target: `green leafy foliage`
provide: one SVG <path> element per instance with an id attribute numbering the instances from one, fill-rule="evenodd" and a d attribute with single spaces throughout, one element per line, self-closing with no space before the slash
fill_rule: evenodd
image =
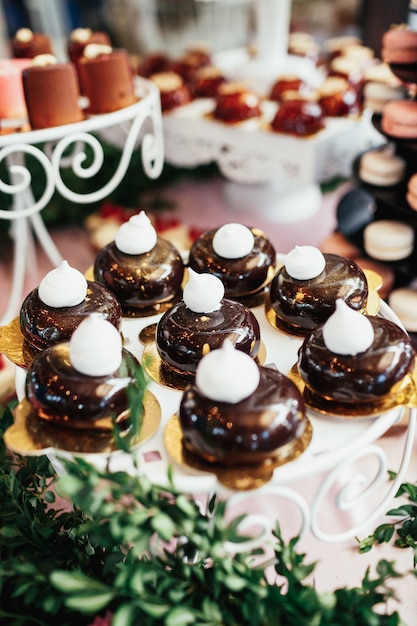
<path id="1" fill-rule="evenodd" d="M 413 565 L 415 569 L 417 565 L 417 485 L 412 483 L 403 483 L 400 486 L 395 497 L 403 499 L 403 503 L 398 506 L 391 509 L 387 512 L 387 516 L 391 516 L 395 519 L 391 522 L 385 522 L 379 525 L 372 534 L 360 541 L 359 546 L 360 553 L 368 552 L 376 544 L 388 543 L 393 541 L 394 545 L 400 548 L 410 548 L 413 556 Z M 394 478 L 396 473 L 390 472 L 390 477 Z"/>
<path id="2" fill-rule="evenodd" d="M 185 626 L 189 624 L 204 626 L 400 626 L 401 620 L 397 613 L 386 613 L 385 602 L 393 596 L 388 583 L 397 576 L 393 563 L 381 561 L 374 576 L 367 571 L 358 587 L 319 593 L 309 581 L 316 564 L 306 562 L 305 555 L 297 552 L 297 538 L 284 541 L 278 524 L 271 539 L 273 555 L 261 549 L 231 555 L 225 548 L 226 542 L 240 542 L 244 539 L 239 529 L 244 516 L 228 519 L 226 502 L 213 496 L 204 513 L 192 497 L 178 492 L 172 487 L 158 487 L 144 477 L 118 472 L 99 471 L 82 459 L 65 463 L 65 473 L 58 479 L 46 457 L 15 457 L 8 452 L 1 436 L 0 443 L 0 624 L 9 626 L 86 625 L 92 623 L 96 615 L 112 614 L 112 626 Z M 3 411 L 0 421 L 2 432 L 13 422 L 12 405 Z M 272 568 L 275 572 L 276 581 L 265 574 Z"/>

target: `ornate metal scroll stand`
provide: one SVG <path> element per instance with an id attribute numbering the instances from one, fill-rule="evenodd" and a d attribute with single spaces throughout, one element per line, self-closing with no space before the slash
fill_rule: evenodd
<path id="1" fill-rule="evenodd" d="M 0 324 L 6 324 L 17 315 L 21 301 L 25 277 L 29 266 L 28 258 L 33 252 L 33 234 L 54 266 L 59 265 L 62 258 L 44 224 L 41 213 L 51 199 L 55 189 L 68 200 L 82 204 L 92 203 L 105 198 L 120 184 L 130 163 L 133 150 L 140 145 L 143 168 L 148 177 L 154 179 L 161 175 L 164 159 L 163 138 L 159 91 L 151 82 L 137 77 L 136 84 L 137 103 L 115 112 L 98 116 L 92 116 L 79 123 L 33 131 L 6 134 L 0 137 L 0 163 L 5 161 L 10 175 L 10 183 L 0 179 L 0 190 L 13 198 L 11 210 L 0 209 L 0 218 L 12 222 L 11 234 L 14 241 L 14 258 L 12 284 L 7 309 Z M 104 149 L 97 136 L 117 145 L 122 150 L 119 164 L 109 180 L 99 189 L 83 194 L 73 191 L 64 180 L 61 169 L 71 167 L 74 174 L 81 179 L 89 179 L 100 171 L 104 161 Z M 31 188 L 32 174 L 25 163 L 25 155 L 32 155 L 41 166 L 45 176 L 45 186 L 40 197 L 35 200 Z M 90 147 L 93 155 L 91 161 L 86 165 L 86 146 Z"/>

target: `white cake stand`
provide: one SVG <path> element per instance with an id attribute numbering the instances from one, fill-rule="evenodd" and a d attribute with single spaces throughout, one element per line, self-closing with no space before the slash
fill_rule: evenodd
<path id="1" fill-rule="evenodd" d="M 267 502 L 283 501 L 283 518 L 288 509 L 295 508 L 300 529 L 296 532 L 301 536 L 309 532 L 325 543 L 337 543 L 357 536 L 385 513 L 405 476 L 412 453 L 416 429 L 416 408 L 410 408 L 402 458 L 394 481 L 388 482 L 387 477 L 388 461 L 384 450 L 376 441 L 403 418 L 404 410 L 403 406 L 395 406 L 382 414 L 370 417 L 336 418 L 307 410 L 312 429 L 312 441 L 301 455 L 275 468 L 272 475 L 262 486 L 240 489 L 225 485 L 215 471 L 202 470 L 181 462 L 171 452 L 167 443 L 167 429 L 178 410 L 182 391 L 166 387 L 152 380 L 148 388 L 158 400 L 161 410 L 160 426 L 154 435 L 130 454 L 121 451 L 108 454 L 84 454 L 86 459 L 100 469 L 129 472 L 147 476 L 150 481 L 162 488 L 168 485 L 170 467 L 174 486 L 183 493 L 191 494 L 204 504 L 214 492 L 227 500 L 230 507 L 237 505 L 250 513 L 253 509 L 253 498 L 257 498 L 258 513 L 249 516 L 246 522 L 256 525 L 261 531 L 252 542 L 261 544 L 275 525 L 277 509 Z M 295 363 L 302 339 L 289 336 L 272 327 L 268 322 L 263 305 L 258 305 L 253 310 L 260 324 L 262 338 L 266 348 L 266 364 L 275 366 L 286 375 Z M 144 327 L 158 322 L 160 314 L 149 318 L 124 319 L 122 326 L 125 347 L 142 360 L 144 347 L 139 340 L 139 333 Z M 49 448 L 38 452 L 48 456 L 59 474 L 64 471 L 62 458 L 72 458 L 72 453 Z M 329 509 L 329 503 L 343 518 L 343 528 L 338 527 L 335 516 L 329 531 L 322 513 Z M 24 398 L 25 369 L 16 368 L 16 389 L 19 401 Z M 398 320 L 386 304 L 382 302 L 380 315 L 394 321 Z M 248 549 L 248 544 L 244 542 L 239 549 Z M 293 537 L 297 530 L 291 528 Z"/>
<path id="2" fill-rule="evenodd" d="M 130 106 L 109 114 L 92 116 L 78 123 L 27 132 L 16 132 L 0 136 L 0 162 L 6 162 L 11 181 L 0 180 L 0 190 L 12 197 L 12 210 L 0 209 L 0 218 L 12 222 L 11 234 L 14 241 L 14 264 L 12 286 L 7 309 L 0 323 L 5 324 L 14 318 L 20 307 L 25 276 L 33 257 L 33 236 L 34 234 L 53 265 L 59 265 L 62 258 L 43 222 L 41 212 L 51 199 L 55 190 L 68 200 L 82 204 L 92 203 L 107 197 L 121 182 L 130 163 L 133 151 L 140 145 L 143 168 L 148 177 L 154 179 L 160 176 L 164 160 L 164 152 L 159 92 L 154 84 L 142 78 L 137 78 L 135 85 L 138 101 Z M 97 190 L 82 194 L 76 192 L 67 185 L 61 169 L 71 167 L 74 174 L 81 179 L 89 179 L 100 171 L 104 160 L 104 151 L 99 137 L 121 148 L 121 155 L 117 168 L 109 180 Z M 40 197 L 35 199 L 32 192 L 32 174 L 25 163 L 25 155 L 33 156 L 41 167 L 45 176 L 45 186 Z M 91 163 L 85 164 L 87 145 L 91 150 L 93 155 Z"/>

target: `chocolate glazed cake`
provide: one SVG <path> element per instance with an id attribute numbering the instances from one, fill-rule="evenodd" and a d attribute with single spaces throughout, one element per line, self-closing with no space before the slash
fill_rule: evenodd
<path id="1" fill-rule="evenodd" d="M 187 307 L 183 301 L 179 302 L 163 315 L 157 324 L 156 337 L 156 347 L 164 365 L 178 374 L 189 375 L 194 375 L 198 364 L 202 357 L 210 351 L 220 347 L 226 339 L 230 339 L 236 348 L 255 358 L 260 350 L 260 329 L 258 321 L 252 312 L 242 304 L 228 299 L 223 299 L 219 308 L 206 313 L 196 312 Z"/>
<path id="2" fill-rule="evenodd" d="M 237 465 L 247 465 L 261 463 L 274 458 L 278 451 L 301 436 L 305 428 L 303 399 L 296 386 L 287 378 L 275 369 L 260 366 L 260 378 L 258 386 L 250 396 L 236 403 L 213 400 L 204 396 L 195 385 L 189 387 L 184 391 L 180 406 L 179 415 L 180 423 L 183 434 L 183 444 L 192 453 L 208 461 L 232 466 Z"/>
<path id="3" fill-rule="evenodd" d="M 121 306 L 114 294 L 107 288 L 97 283 L 87 281 L 87 295 L 80 304 L 58 308 L 48 306 L 40 299 L 38 288 L 31 291 L 22 303 L 20 314 L 20 326 L 22 334 L 31 346 L 41 350 L 54 343 L 68 340 L 81 321 L 93 313 L 98 313 L 119 329 L 122 321 L 122 311 Z"/>
<path id="4" fill-rule="evenodd" d="M 217 253 L 213 247 L 213 241 L 218 229 L 211 229 L 201 235 L 193 244 L 190 250 L 189 261 L 189 267 L 199 273 L 207 272 L 216 275 L 224 284 L 226 297 L 235 298 L 255 293 L 268 283 L 274 274 L 276 263 L 276 252 L 272 244 L 262 231 L 255 228 L 250 228 L 254 240 L 252 249 L 246 254 L 238 258 L 227 258 Z"/>
<path id="5" fill-rule="evenodd" d="M 70 428 L 82 429 L 101 428 L 112 429 L 111 415 L 119 416 L 128 409 L 127 387 L 135 382 L 135 371 L 139 366 L 137 360 L 131 353 L 123 348 L 121 365 L 110 375 L 86 375 L 76 370 L 70 363 L 70 346 L 68 341 L 46 348 L 35 358 L 29 370 L 26 382 L 26 397 L 37 417 Z"/>
<path id="6" fill-rule="evenodd" d="M 138 214 L 133 216 L 119 228 L 113 241 L 99 251 L 94 262 L 94 277 L 96 281 L 108 287 L 116 296 L 121 304 L 124 314 L 128 314 L 148 310 L 154 307 L 156 313 L 159 306 L 173 300 L 180 294 L 184 272 L 184 265 L 180 253 L 172 243 L 158 236 L 154 227 L 143 210 Z"/>
<path id="7" fill-rule="evenodd" d="M 353 309 L 357 311 L 365 311 L 368 295 L 368 286 L 366 277 L 362 269 L 354 262 L 341 256 L 327 253 L 323 255 L 325 259 L 325 265 L 324 270 L 314 277 L 306 280 L 293 278 L 288 272 L 284 266 L 278 271 L 271 282 L 270 289 L 270 304 L 276 316 L 278 325 L 288 332 L 300 335 L 306 335 L 318 325 L 324 322 L 335 311 L 335 303 L 338 298 L 342 299 Z"/>
<path id="8" fill-rule="evenodd" d="M 180 292 L 184 271 L 184 265 L 178 250 L 168 241 L 158 238 L 156 246 L 148 252 L 136 255 L 127 254 L 119 250 L 113 241 L 97 253 L 94 265 L 94 278 L 100 283 L 105 285 L 115 293 L 123 308 L 138 309 L 154 306 L 170 300 Z"/>
<path id="9" fill-rule="evenodd" d="M 367 316 L 374 330 L 374 340 L 369 348 L 358 354 L 336 354 L 327 348 L 323 336 L 323 327 L 319 327 L 308 336 L 299 350 L 298 369 L 308 391 L 326 400 L 344 404 L 352 404 L 366 402 L 372 403 L 389 393 L 393 386 L 411 372 L 414 366 L 414 352 L 411 341 L 404 331 L 393 322 L 379 317 Z"/>

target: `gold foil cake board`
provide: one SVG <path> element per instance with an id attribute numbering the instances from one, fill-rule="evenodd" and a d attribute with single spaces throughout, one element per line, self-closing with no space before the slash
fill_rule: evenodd
<path id="1" fill-rule="evenodd" d="M 417 364 L 415 365 L 413 373 L 405 376 L 402 380 L 395 384 L 389 393 L 382 397 L 376 403 L 368 402 L 360 402 L 349 404 L 344 404 L 323 398 L 307 389 L 299 373 L 296 363 L 290 371 L 288 376 L 296 385 L 302 394 L 307 408 L 319 415 L 342 419 L 363 419 L 378 418 L 384 413 L 401 406 L 408 408 L 417 408 Z"/>
<path id="2" fill-rule="evenodd" d="M 34 414 L 29 403 L 24 399 L 16 409 L 15 423 L 5 431 L 4 439 L 7 446 L 16 453 L 22 455 L 31 455 L 35 456 L 45 454 L 50 449 L 65 451 L 76 455 L 89 454 L 109 454 L 119 450 L 112 430 L 86 429 L 77 429 L 64 427 L 40 418 Z M 144 410 L 141 428 L 137 435 L 131 443 L 131 447 L 135 448 L 146 441 L 155 434 L 160 424 L 161 416 L 161 409 L 158 399 L 147 389 L 144 398 Z"/>
<path id="3" fill-rule="evenodd" d="M 250 465 L 233 467 L 210 462 L 198 457 L 185 448 L 178 416 L 174 414 L 167 424 L 164 433 L 164 442 L 169 454 L 178 465 L 201 472 L 215 474 L 222 485 L 233 490 L 250 490 L 257 489 L 268 483 L 272 479 L 275 469 L 298 458 L 309 447 L 313 433 L 311 422 L 306 418 L 306 426 L 302 435 L 297 439 L 283 447 L 275 458 L 267 462 Z"/>
<path id="4" fill-rule="evenodd" d="M 11 362 L 20 367 L 27 369 L 38 352 L 33 348 L 31 348 L 25 339 L 21 331 L 19 317 L 16 317 L 5 326 L 0 326 L 0 353 L 3 353 Z"/>

